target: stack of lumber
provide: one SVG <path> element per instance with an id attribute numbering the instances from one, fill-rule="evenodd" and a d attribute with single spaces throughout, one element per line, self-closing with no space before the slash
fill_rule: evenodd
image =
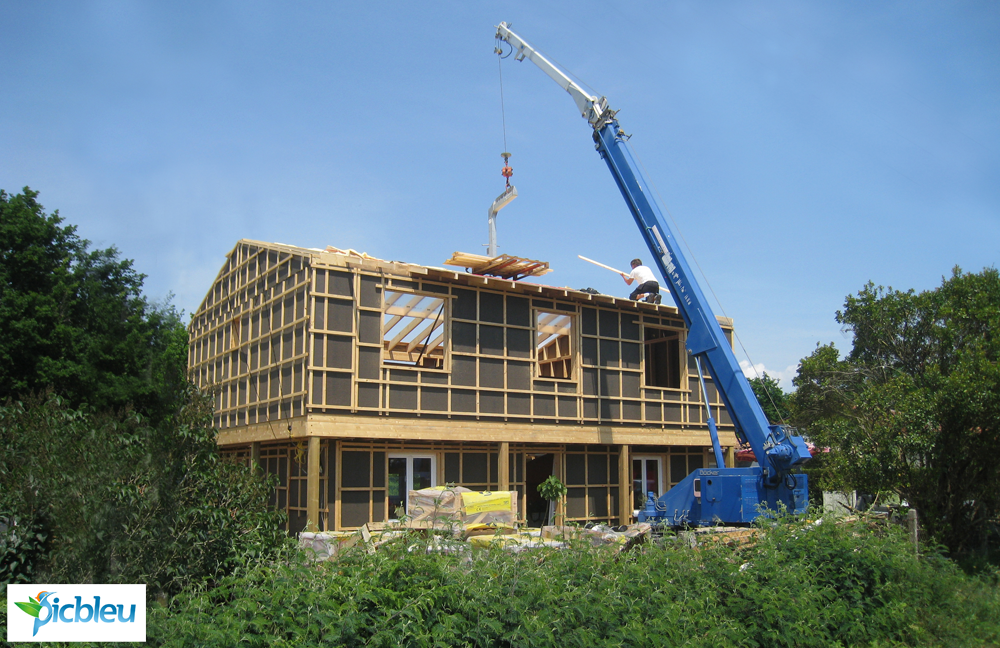
<path id="1" fill-rule="evenodd" d="M 457 266 L 465 268 L 472 274 L 491 276 L 514 280 L 530 276 L 540 276 L 552 271 L 548 263 L 504 254 L 497 257 L 491 257 L 469 253 L 459 252 L 454 252 L 451 258 L 443 262 L 447 265 Z"/>

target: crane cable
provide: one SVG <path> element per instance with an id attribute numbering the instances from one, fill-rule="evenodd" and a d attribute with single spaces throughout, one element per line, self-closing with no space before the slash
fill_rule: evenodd
<path id="1" fill-rule="evenodd" d="M 498 66 L 501 106 L 502 124 L 504 151 L 501 155 L 504 161 L 504 166 L 502 170 L 502 175 L 506 180 L 506 186 L 510 188 L 510 178 L 513 174 L 513 170 L 509 164 L 509 159 L 512 155 L 507 151 L 504 98 L 502 75 L 502 60 L 508 57 L 512 53 L 513 47 L 504 56 L 502 50 L 502 41 L 498 38 L 495 48 L 495 52 L 498 56 Z"/>
<path id="2" fill-rule="evenodd" d="M 503 134 L 503 141 L 504 145 L 503 150 L 507 151 L 505 115 L 504 96 L 503 92 L 502 69 L 502 59 L 506 57 L 500 55 L 501 48 L 497 47 L 496 51 L 498 55 L 498 63 L 499 81 L 501 104 L 501 110 Z"/>

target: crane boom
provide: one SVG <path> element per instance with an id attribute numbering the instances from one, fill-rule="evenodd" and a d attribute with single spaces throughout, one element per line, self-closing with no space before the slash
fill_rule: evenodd
<path id="1" fill-rule="evenodd" d="M 639 518 L 675 525 L 749 522 L 756 518 L 762 508 L 776 509 L 781 507 L 803 513 L 808 504 L 806 475 L 790 472 L 811 457 L 804 441 L 781 426 L 769 424 L 722 330 L 692 272 L 683 253 L 627 143 L 627 139 L 605 97 L 593 97 L 511 30 L 505 22 L 497 27 L 496 39 L 508 42 L 517 53 L 515 60 L 531 60 L 571 95 L 581 114 L 591 125 L 597 150 L 606 163 L 663 277 L 671 287 L 670 292 L 688 330 L 686 345 L 689 353 L 706 366 L 734 425 L 737 438 L 751 447 L 759 463 L 758 467 L 698 469 L 660 498 L 651 493 Z M 717 457 L 722 455 L 711 418 L 709 424 Z"/>
<path id="2" fill-rule="evenodd" d="M 551 62 L 529 45 L 515 33 L 511 31 L 506 23 L 502 22 L 497 28 L 497 38 L 506 42 L 516 51 L 515 60 L 522 61 L 526 59 L 531 61 L 571 95 L 581 114 L 595 129 L 599 127 L 608 111 L 607 101 L 605 97 L 598 98 L 589 94 Z"/>

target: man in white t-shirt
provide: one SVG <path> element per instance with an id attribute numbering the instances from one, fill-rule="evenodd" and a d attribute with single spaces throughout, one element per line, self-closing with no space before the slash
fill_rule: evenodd
<path id="1" fill-rule="evenodd" d="M 621 275 L 628 285 L 638 282 L 637 286 L 630 295 L 628 299 L 635 300 L 640 296 L 645 295 L 645 301 L 649 303 L 653 303 L 657 304 L 661 303 L 661 298 L 659 285 L 652 271 L 647 267 L 643 265 L 640 259 L 636 258 L 631 261 L 632 272 L 629 274 L 621 273 Z"/>

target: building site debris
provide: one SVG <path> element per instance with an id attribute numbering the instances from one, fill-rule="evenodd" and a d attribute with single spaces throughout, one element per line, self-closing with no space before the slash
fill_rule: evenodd
<path id="1" fill-rule="evenodd" d="M 513 552 L 544 548 L 561 549 L 573 542 L 584 541 L 595 547 L 614 547 L 618 553 L 627 551 L 650 536 L 653 527 L 645 523 L 619 527 L 600 525 L 590 528 L 571 526 L 545 526 L 541 528 L 519 529 L 516 525 L 499 523 L 450 526 L 443 521 L 428 521 L 403 520 L 381 524 L 367 524 L 356 531 L 349 531 L 299 534 L 299 547 L 312 553 L 314 560 L 332 560 L 342 551 L 361 544 L 371 553 L 384 544 L 417 534 L 431 534 L 425 543 L 411 546 L 407 551 L 415 551 L 418 545 L 428 552 L 463 553 L 474 547 L 483 548 L 491 547 Z"/>

